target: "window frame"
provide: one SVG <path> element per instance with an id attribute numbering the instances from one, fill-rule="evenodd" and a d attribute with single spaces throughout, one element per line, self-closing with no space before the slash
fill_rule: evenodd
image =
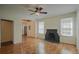
<path id="1" fill-rule="evenodd" d="M 46 24 L 42 21 L 38 22 L 38 33 L 40 34 L 44 34 L 44 24 Z M 40 25 L 41 27 L 40 23 L 43 23 L 43 28 L 41 29 Z M 42 32 L 41 33 L 41 31 L 42 31 Z"/>
<path id="2" fill-rule="evenodd" d="M 61 36 L 65 36 L 69 37 L 75 35 L 72 33 L 74 33 L 73 29 L 74 31 L 74 18 L 72 17 L 66 17 L 66 18 L 62 18 L 60 22 L 60 34 Z M 68 19 L 69 18 L 71 18 L 72 22 L 71 20 L 72 24 L 72 27 L 70 28 L 62 28 L 62 25 L 61 26 L 62 22 L 61 24 L 62 20 L 66 19 L 64 20 Z M 69 34 L 67 34 L 68 32 L 69 31 L 65 32 L 64 31 L 66 31 L 66 29 L 71 29 L 72 30 L 68 30 L 71 31 L 71 34 L 67 35 Z M 64 34 L 62 34 L 62 32 L 66 33 Z M 63 32 L 63 30 L 61 29 L 65 29 Z M 67 20 L 67 21 L 68 21 L 69 20 Z M 67 22 L 66 23 L 67 25 Z"/>

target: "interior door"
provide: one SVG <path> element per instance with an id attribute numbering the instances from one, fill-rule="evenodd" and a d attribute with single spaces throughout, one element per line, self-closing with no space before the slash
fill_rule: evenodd
<path id="1" fill-rule="evenodd" d="M 32 21 L 30 25 L 30 35 L 31 37 L 35 37 L 35 22 Z"/>
<path id="2" fill-rule="evenodd" d="M 32 21 L 28 22 L 27 23 L 28 27 L 27 32 L 27 36 L 30 37 L 35 37 L 35 23 Z"/>
<path id="3" fill-rule="evenodd" d="M 6 20 L 2 20 L 1 23 L 1 42 L 4 42 L 13 41 L 13 22 L 11 21 Z"/>

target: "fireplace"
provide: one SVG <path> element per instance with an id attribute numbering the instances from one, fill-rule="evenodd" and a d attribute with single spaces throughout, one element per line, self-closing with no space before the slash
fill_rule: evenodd
<path id="1" fill-rule="evenodd" d="M 56 43 L 59 43 L 60 42 L 58 32 L 57 34 L 57 29 L 47 29 L 45 36 L 45 40 Z"/>

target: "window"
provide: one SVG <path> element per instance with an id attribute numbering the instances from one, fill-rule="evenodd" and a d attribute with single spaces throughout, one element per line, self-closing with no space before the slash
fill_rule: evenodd
<path id="1" fill-rule="evenodd" d="M 44 34 L 44 22 L 39 22 L 39 26 L 38 24 L 39 28 L 39 32 L 40 34 Z"/>
<path id="2" fill-rule="evenodd" d="M 67 18 L 61 19 L 61 35 L 64 36 L 72 36 L 73 34 L 73 18 L 71 17 L 72 18 Z"/>

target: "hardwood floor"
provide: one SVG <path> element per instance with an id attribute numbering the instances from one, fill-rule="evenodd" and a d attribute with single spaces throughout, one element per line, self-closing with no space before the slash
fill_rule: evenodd
<path id="1" fill-rule="evenodd" d="M 0 54 L 34 54 L 38 53 L 39 50 L 42 49 L 40 50 L 45 50 L 45 53 L 52 54 L 57 54 L 62 53 L 65 49 L 65 53 L 67 52 L 66 49 L 67 50 L 71 53 L 77 53 L 77 51 L 76 46 L 69 44 L 62 43 L 56 44 L 58 43 L 53 43 L 45 41 L 40 40 L 42 39 L 32 38 L 28 38 L 24 37 L 22 43 L 16 44 L 13 45 L 13 44 L 5 46 L 2 46 L 0 49 Z M 39 45 L 40 42 L 44 43 L 40 45 L 44 45 L 46 47 L 42 48 L 44 46 L 41 46 L 41 48 L 39 48 L 40 44 Z"/>

